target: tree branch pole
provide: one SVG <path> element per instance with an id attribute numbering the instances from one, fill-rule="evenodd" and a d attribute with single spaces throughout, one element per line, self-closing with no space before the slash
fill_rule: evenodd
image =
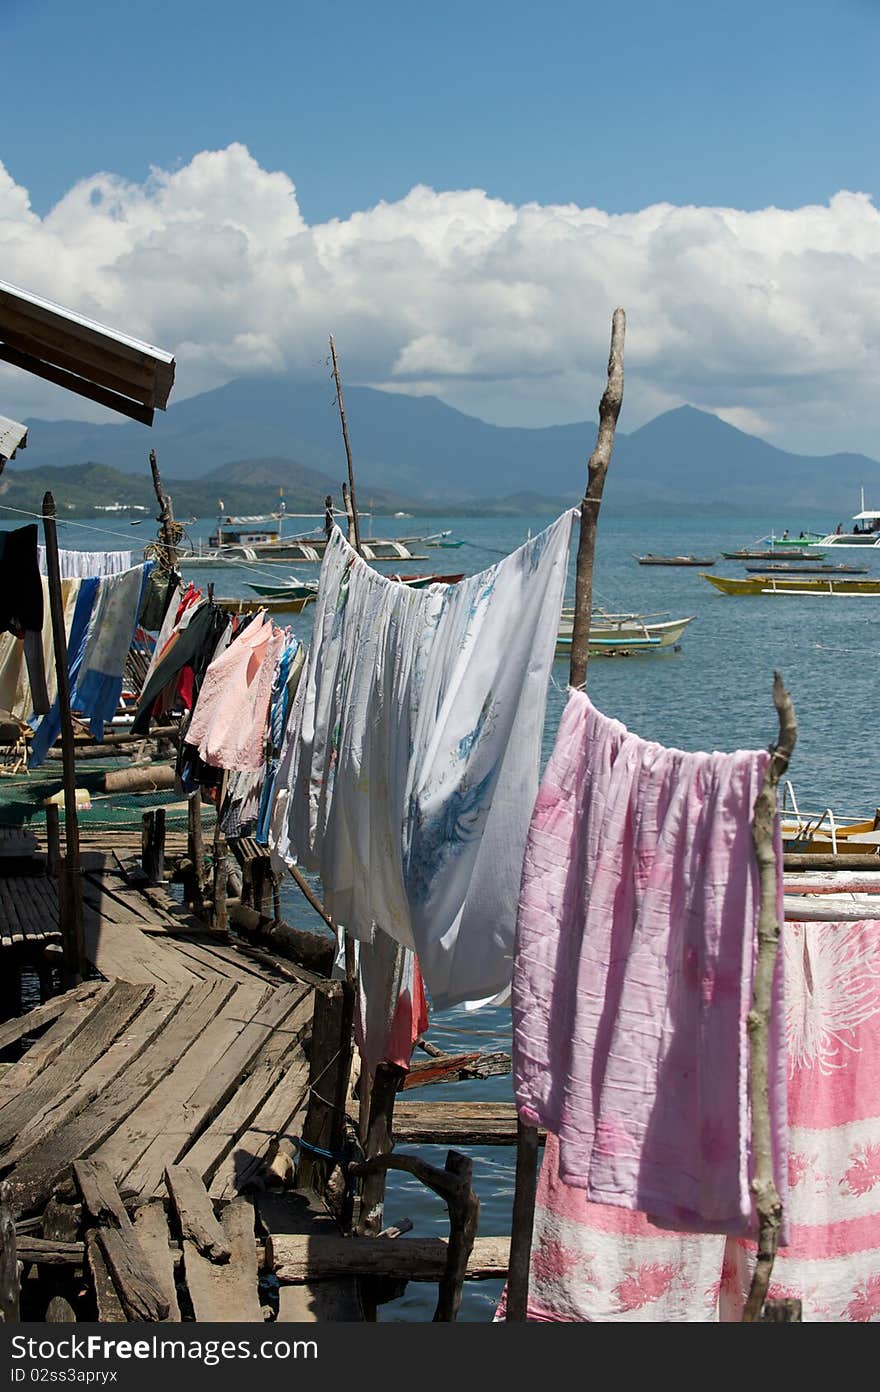
<path id="1" fill-rule="evenodd" d="M 759 1322 L 773 1267 L 782 1221 L 782 1205 L 774 1182 L 771 1118 L 769 1096 L 769 1042 L 773 984 L 781 926 L 778 917 L 778 867 L 774 833 L 777 810 L 777 786 L 787 769 L 797 738 L 797 723 L 793 704 L 778 671 L 774 673 L 773 697 L 779 720 L 779 738 L 773 749 L 753 811 L 753 840 L 759 872 L 760 899 L 757 930 L 758 948 L 751 1009 L 747 1021 L 750 1044 L 749 1087 L 751 1117 L 753 1178 L 750 1184 L 755 1197 L 759 1228 L 756 1264 L 742 1322 Z"/>
<path id="2" fill-rule="evenodd" d="M 56 522 L 56 507 L 52 492 L 46 492 L 42 505 L 47 575 L 59 709 L 65 818 L 65 849 L 59 881 L 60 899 L 60 927 L 64 952 L 64 975 L 67 986 L 74 985 L 83 979 L 86 969 L 78 822 L 76 803 L 76 778 L 73 724 L 71 718 L 68 670 L 67 639 L 64 621 Z"/>
<path id="3" fill-rule="evenodd" d="M 362 556 L 359 520 L 356 499 L 353 463 L 338 367 L 338 361 L 334 340 L 331 334 L 329 340 L 333 369 L 333 375 L 335 383 L 343 436 L 347 459 L 351 510 L 354 532 L 353 544 L 358 554 Z"/>
<path id="4" fill-rule="evenodd" d="M 607 471 L 610 463 L 616 427 L 622 405 L 624 382 L 624 347 L 626 320 L 624 309 L 618 307 L 613 316 L 607 383 L 599 408 L 599 425 L 596 445 L 588 463 L 588 486 L 581 504 L 580 531 L 576 575 L 575 604 L 569 679 L 571 687 L 583 687 L 586 680 L 592 607 L 593 572 L 598 518 Z"/>
<path id="5" fill-rule="evenodd" d="M 569 681 L 570 687 L 583 687 L 586 683 L 592 603 L 592 584 L 598 519 L 605 479 L 611 458 L 616 427 L 622 405 L 624 382 L 624 349 L 626 318 L 623 308 L 617 308 L 613 315 L 606 387 L 600 403 L 597 441 L 589 460 L 587 488 L 581 504 L 576 576 L 575 603 Z M 516 1174 L 512 1221 L 506 1319 L 511 1322 L 525 1322 L 527 1318 L 531 1248 L 536 1196 L 538 1160 L 538 1131 L 517 1118 Z"/>
<path id="6" fill-rule="evenodd" d="M 154 489 L 160 509 L 159 521 L 165 554 L 163 568 L 169 571 L 175 569 L 177 564 L 177 554 L 176 543 L 178 539 L 178 531 L 174 522 L 172 502 L 170 496 L 164 494 L 155 450 L 150 449 L 149 459 Z M 219 523 L 218 525 L 218 542 L 219 540 Z"/>

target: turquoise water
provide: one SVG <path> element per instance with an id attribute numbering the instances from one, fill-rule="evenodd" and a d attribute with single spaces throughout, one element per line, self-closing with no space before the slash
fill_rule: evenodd
<path id="1" fill-rule="evenodd" d="M 721 555 L 776 530 L 821 527 L 820 519 L 793 517 L 741 519 L 616 519 L 609 513 L 600 522 L 594 601 L 610 610 L 668 611 L 670 617 L 697 616 L 682 638 L 680 652 L 592 660 L 587 684 L 597 706 L 645 737 L 690 750 L 764 746 L 776 736 L 777 724 L 771 693 L 774 667 L 780 670 L 793 696 L 800 732 L 791 772 L 800 807 L 834 807 L 839 814 L 871 813 L 880 800 L 880 774 L 874 729 L 876 676 L 880 646 L 880 598 L 729 596 L 718 594 L 695 570 L 638 567 L 632 553 Z M 552 519 L 375 519 L 374 534 L 396 536 L 450 529 L 467 544 L 457 549 L 428 549 L 428 561 L 402 569 L 471 573 L 490 565 Z M 430 1039 L 450 1051 L 510 1049 L 510 1012 L 496 1008 L 470 1014 L 458 1009 L 433 1016 Z M 480 1233 L 487 1236 L 509 1231 L 513 1184 L 513 1151 L 497 1147 L 474 1150 L 475 1184 L 482 1203 Z M 385 1209 L 388 1223 L 411 1217 L 417 1236 L 448 1231 L 445 1206 L 411 1179 L 392 1176 Z M 430 1099 L 512 1100 L 509 1077 L 433 1087 Z M 385 1320 L 430 1320 L 436 1288 L 412 1283 L 402 1299 L 381 1309 Z M 565 699 L 567 663 L 556 661 L 548 695 L 543 757 L 548 756 Z M 499 1283 L 472 1283 L 466 1287 L 461 1319 L 490 1320 L 500 1291 Z M 187 573 L 202 582 L 213 581 L 218 595 L 248 595 L 248 578 L 260 584 L 266 575 L 214 570 Z M 285 916 L 304 927 L 315 921 L 301 897 L 292 888 L 284 892 Z M 867 565 L 871 575 L 880 577 L 880 553 L 842 551 L 834 559 Z M 96 537 L 62 525 L 62 545 L 85 547 L 101 544 Z M 292 619 L 294 631 L 308 638 L 312 610 Z M 719 560 L 712 573 L 744 575 L 742 566 Z M 423 1147 L 419 1153 L 442 1167 L 446 1149 Z M 301 578 L 317 575 L 317 566 L 290 567 Z M 98 529 L 127 535 L 125 525 L 117 520 Z M 206 535 L 211 523 L 192 528 L 193 536 Z M 131 545 L 148 527 L 130 528 Z M 285 567 L 263 568 L 284 577 Z"/>

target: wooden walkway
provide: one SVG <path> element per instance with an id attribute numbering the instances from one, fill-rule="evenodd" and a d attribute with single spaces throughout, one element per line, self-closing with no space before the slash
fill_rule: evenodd
<path id="1" fill-rule="evenodd" d="M 40 1320 L 354 1320 L 362 1318 L 358 1278 L 391 1274 L 430 1282 L 444 1277 L 448 1245 L 440 1239 L 345 1239 L 314 1193 L 279 1188 L 297 1137 L 306 1143 L 299 1181 L 321 1184 L 321 1155 L 341 1149 L 345 1111 L 356 1111 L 349 1089 L 351 1002 L 342 985 L 211 929 L 160 886 L 137 883 L 116 853 L 91 849 L 83 853 L 82 890 L 87 957 L 100 976 L 0 1026 L 0 1052 L 30 1040 L 30 1048 L 0 1075 L 0 1173 L 5 1201 L 17 1221 L 19 1253 L 45 1306 L 28 1317 Z M 495 1104 L 400 1104 L 393 1126 L 399 1142 L 510 1144 L 515 1127 L 511 1106 Z M 58 902 L 54 882 L 45 876 L 26 874 L 2 881 L 0 924 L 31 925 L 36 946 L 58 938 Z M 413 1069 L 410 1085 L 507 1071 L 507 1056 L 443 1056 L 436 1051 Z M 497 1278 L 507 1272 L 507 1240 L 479 1239 L 467 1265 L 468 1279 Z M 274 1275 L 271 1313 L 261 1302 L 261 1276 Z"/>
<path id="2" fill-rule="evenodd" d="M 184 1319 L 262 1319 L 257 1283 L 260 1252 L 255 1241 L 255 1193 L 278 1180 L 270 1168 L 282 1138 L 307 1134 L 325 1148 L 341 1130 L 339 1096 L 347 1087 L 348 1058 L 340 1055 L 343 1020 L 340 983 L 321 981 L 292 964 L 240 949 L 174 900 L 164 886 L 135 887 L 114 855 L 90 851 L 83 854 L 82 886 L 87 957 L 103 980 L 92 980 L 0 1026 L 0 1052 L 34 1041 L 0 1076 L 0 1166 L 6 1202 L 22 1231 L 20 1256 L 41 1271 L 59 1266 L 89 1291 L 85 1311 L 64 1318 L 160 1319 Z M 31 930 L 39 944 L 58 938 L 58 900 L 54 881 L 37 873 L 3 879 L 0 926 L 9 938 Z M 333 1067 L 322 1062 L 321 1040 L 332 1043 Z M 308 1108 L 318 1076 L 322 1100 Z M 178 1266 L 172 1270 L 169 1243 L 177 1242 Z M 312 1233 L 312 1220 L 292 1231 Z M 208 1230 L 215 1246 L 201 1242 Z"/>

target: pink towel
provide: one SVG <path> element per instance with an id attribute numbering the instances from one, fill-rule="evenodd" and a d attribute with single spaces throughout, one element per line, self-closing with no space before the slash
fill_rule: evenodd
<path id="1" fill-rule="evenodd" d="M 880 921 L 860 923 L 786 924 L 783 930 L 786 992 L 785 1030 L 788 1065 L 789 1179 L 788 1194 L 789 1244 L 777 1253 L 768 1294 L 772 1298 L 795 1297 L 802 1301 L 804 1322 L 880 1322 Z M 549 1135 L 538 1184 L 527 1317 L 537 1321 L 739 1321 L 753 1273 L 754 1243 L 741 1237 L 687 1236 L 655 1228 L 643 1215 L 589 1202 L 585 1191 L 565 1185 L 559 1176 L 557 1139 Z"/>
<path id="2" fill-rule="evenodd" d="M 747 1232 L 753 1228 L 749 1185 L 746 1015 L 750 1006 L 758 903 L 758 879 L 749 823 L 768 757 L 765 752 L 686 753 L 643 741 L 597 711 L 583 693 L 572 690 L 533 813 L 522 879 L 513 983 L 515 1091 L 521 1117 L 558 1133 L 561 1180 L 584 1189 L 594 1201 L 643 1211 L 668 1226 L 707 1232 Z M 785 1171 L 785 1070 L 781 1038 L 771 1060 L 778 1174 Z"/>
<path id="3" fill-rule="evenodd" d="M 213 660 L 207 670 L 186 736 L 186 743 L 196 746 L 205 764 L 230 770 L 259 770 L 265 761 L 264 738 L 275 670 L 285 635 L 264 616 L 257 616 L 240 635 Z"/>
<path id="4" fill-rule="evenodd" d="M 880 921 L 824 924 L 786 923 L 783 933 L 786 980 L 786 1030 L 789 1060 L 789 1183 L 790 1241 L 776 1257 L 769 1295 L 800 1297 L 805 1321 L 880 1322 Z M 739 1319 L 754 1263 L 754 1246 L 743 1239 L 728 1239 L 721 1287 L 721 1318 Z"/>

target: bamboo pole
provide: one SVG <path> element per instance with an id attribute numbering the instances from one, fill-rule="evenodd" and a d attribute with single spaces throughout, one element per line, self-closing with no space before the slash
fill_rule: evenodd
<path id="1" fill-rule="evenodd" d="M 613 314 L 606 387 L 600 403 L 597 441 L 589 460 L 587 486 L 581 507 L 569 683 L 571 687 L 583 687 L 586 681 L 592 602 L 592 583 L 598 518 L 606 474 L 610 463 L 616 426 L 622 404 L 624 380 L 624 347 L 626 320 L 624 309 L 618 307 Z M 527 1317 L 531 1247 L 537 1184 L 538 1154 L 538 1130 L 517 1119 L 516 1174 L 511 1233 L 510 1263 L 507 1293 L 506 1319 L 510 1322 L 525 1322 Z"/>
<path id="2" fill-rule="evenodd" d="M 76 802 L 76 779 L 73 724 L 71 718 L 66 635 L 64 621 L 56 522 L 56 507 L 52 492 L 44 494 L 42 507 L 48 587 L 57 683 L 63 768 L 62 772 L 65 814 L 65 851 L 59 883 L 60 927 L 64 949 L 64 976 L 66 986 L 78 984 L 86 972 L 86 959 L 83 923 L 79 836 Z"/>
<path id="3" fill-rule="evenodd" d="M 750 1044 L 749 1087 L 751 1117 L 753 1176 L 751 1187 L 755 1197 L 759 1228 L 756 1264 L 742 1322 L 759 1322 L 773 1267 L 782 1221 L 782 1205 L 774 1182 L 771 1118 L 769 1096 L 769 1038 L 774 976 L 781 926 L 778 917 L 778 868 L 774 833 L 777 810 L 777 785 L 787 769 L 797 737 L 797 723 L 793 704 L 778 671 L 774 673 L 773 697 L 779 720 L 779 738 L 772 752 L 754 808 L 753 839 L 759 871 L 760 897 L 757 931 L 758 949 L 751 1009 L 747 1021 Z"/>
<path id="4" fill-rule="evenodd" d="M 353 463 L 338 367 L 338 360 L 334 340 L 331 334 L 329 339 L 337 397 L 348 468 L 351 511 L 354 533 L 353 544 L 358 554 L 362 555 L 359 520 L 356 500 Z"/>

